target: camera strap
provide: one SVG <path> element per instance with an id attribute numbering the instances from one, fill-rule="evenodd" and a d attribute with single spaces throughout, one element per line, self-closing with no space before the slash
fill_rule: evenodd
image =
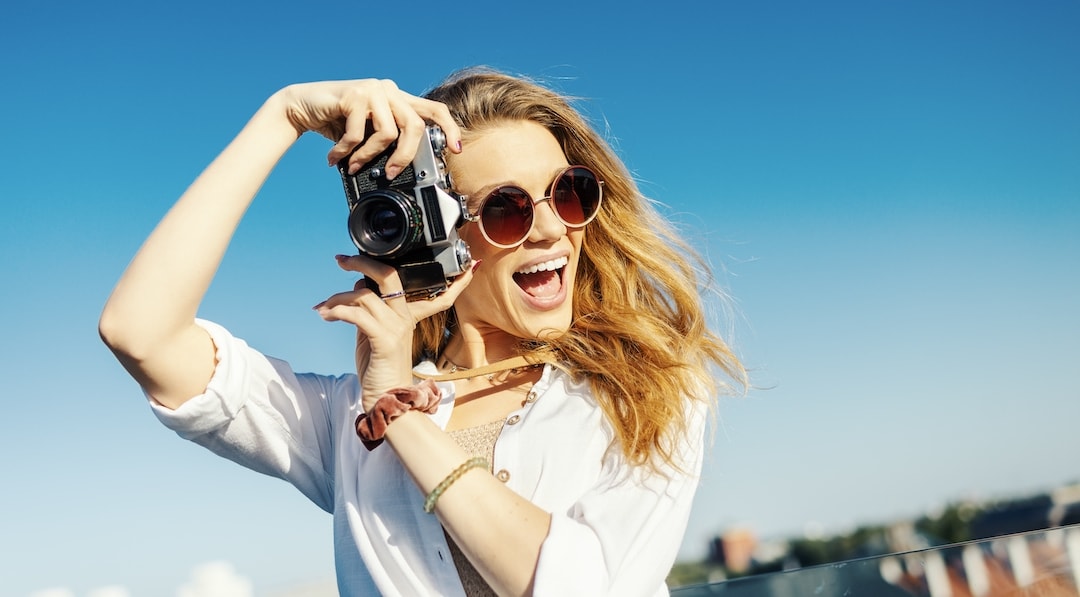
<path id="1" fill-rule="evenodd" d="M 466 379 L 483 376 L 490 376 L 500 372 L 537 366 L 550 361 L 546 359 L 530 360 L 523 356 L 519 355 L 479 367 L 473 368 L 459 368 L 455 371 L 439 374 L 424 374 L 413 371 L 413 375 L 418 378 L 436 381 L 450 381 Z"/>

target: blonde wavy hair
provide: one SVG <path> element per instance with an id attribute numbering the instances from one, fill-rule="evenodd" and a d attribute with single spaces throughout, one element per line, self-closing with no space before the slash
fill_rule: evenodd
<path id="1" fill-rule="evenodd" d="M 708 328 L 700 292 L 711 280 L 704 262 L 673 232 L 673 226 L 657 213 L 608 144 L 592 129 L 567 98 L 535 82 L 486 69 L 469 69 L 455 74 L 425 96 L 446 104 L 468 139 L 509 121 L 528 120 L 542 125 L 556 137 L 570 163 L 590 166 L 604 181 L 604 203 L 585 233 L 573 296 L 573 317 L 569 332 L 546 342 L 523 338 L 521 352 L 540 361 L 553 352 L 570 375 L 587 377 L 601 408 L 615 430 L 617 444 L 629 462 L 654 466 L 659 462 L 675 465 L 677 441 L 688 425 L 686 398 L 713 404 L 715 397 L 735 384 L 745 386 L 745 369 L 723 340 Z M 420 322 L 414 335 L 414 359 L 441 354 L 456 318 L 452 309 Z"/>

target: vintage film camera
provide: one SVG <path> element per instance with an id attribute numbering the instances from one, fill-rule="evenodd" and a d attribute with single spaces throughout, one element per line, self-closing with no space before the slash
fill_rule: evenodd
<path id="1" fill-rule="evenodd" d="M 446 142 L 440 126 L 428 125 L 411 164 L 392 180 L 387 180 L 385 173 L 386 160 L 396 147 L 396 142 L 352 175 L 347 173 L 348 157 L 337 164 L 342 179 L 349 209 L 348 227 L 351 238 L 361 253 L 393 266 L 398 271 L 407 299 L 430 298 L 446 290 L 447 280 L 464 272 L 472 261 L 468 246 L 458 237 L 457 230 L 467 212 L 464 198 L 451 190 L 451 179 L 443 158 Z"/>

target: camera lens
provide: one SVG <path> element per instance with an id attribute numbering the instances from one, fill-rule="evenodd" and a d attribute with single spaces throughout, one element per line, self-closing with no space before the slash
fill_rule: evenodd
<path id="1" fill-rule="evenodd" d="M 378 257 L 391 257 L 410 250 L 417 241 L 423 242 L 422 214 L 409 198 L 398 192 L 390 190 L 369 193 L 361 196 L 349 218 L 349 228 L 352 239 L 361 252 Z"/>
<path id="2" fill-rule="evenodd" d="M 401 234 L 402 223 L 402 217 L 400 213 L 389 209 L 381 209 L 369 214 L 369 222 L 365 229 L 365 234 L 371 239 L 383 243 L 390 243 L 395 241 Z"/>

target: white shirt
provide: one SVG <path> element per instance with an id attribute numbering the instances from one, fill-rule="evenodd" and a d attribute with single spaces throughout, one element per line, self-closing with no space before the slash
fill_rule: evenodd
<path id="1" fill-rule="evenodd" d="M 353 424 L 360 408 L 358 377 L 353 374 L 336 377 L 294 373 L 287 363 L 261 354 L 214 323 L 199 321 L 215 341 L 217 366 L 205 392 L 172 411 L 150 400 L 157 418 L 180 435 L 246 467 L 288 481 L 334 518 L 335 557 L 339 591 L 347 596 L 380 594 L 388 596 L 464 595 L 442 528 L 436 516 L 422 512 L 424 497 L 387 443 L 369 452 L 357 438 Z M 495 447 L 493 470 L 510 488 L 553 516 L 549 532 L 542 546 L 535 574 L 535 595 L 668 595 L 664 582 L 682 541 L 701 466 L 704 423 L 703 409 L 694 408 L 691 429 L 679 451 L 686 474 L 670 469 L 662 476 L 626 464 L 617 445 L 611 448 L 613 432 L 585 381 L 576 382 L 555 367 L 547 366 L 522 408 L 508 415 Z M 444 428 L 453 410 L 454 383 L 440 383 L 443 397 L 433 421 Z M 435 373 L 434 364 L 425 361 L 416 370 Z"/>

